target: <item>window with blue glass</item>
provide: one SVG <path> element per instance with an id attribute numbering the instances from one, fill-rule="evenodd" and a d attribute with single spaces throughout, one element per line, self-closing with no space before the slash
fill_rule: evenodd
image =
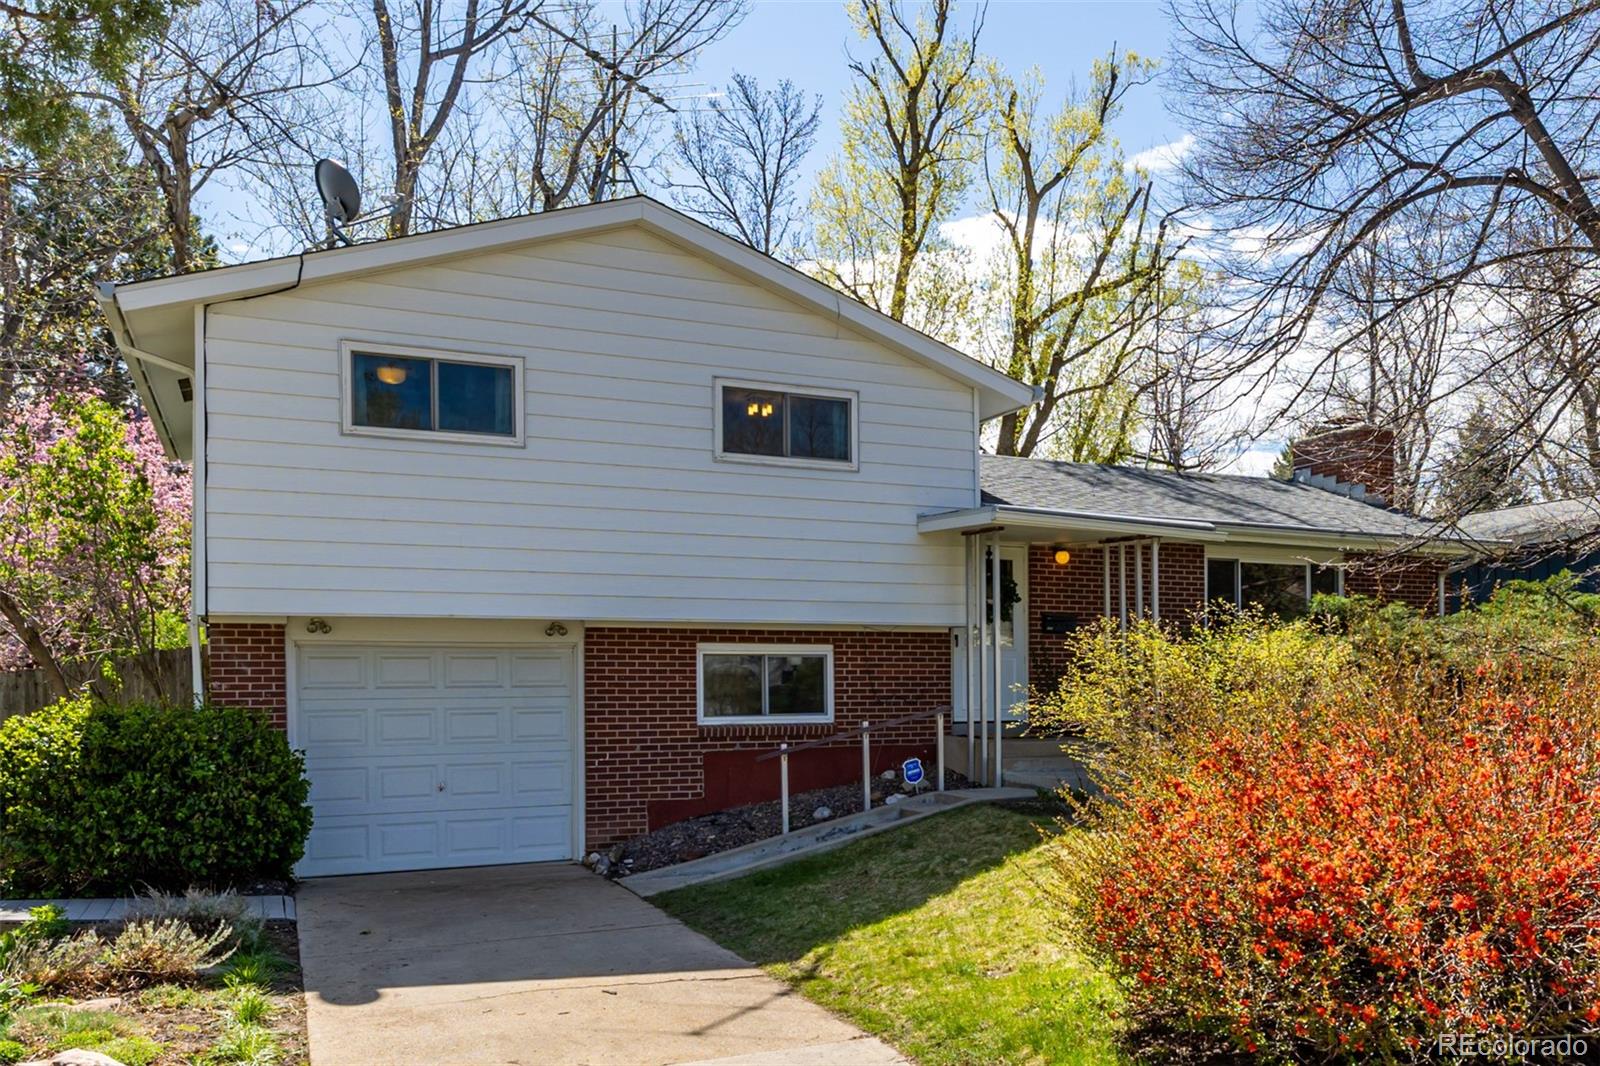
<path id="1" fill-rule="evenodd" d="M 854 464 L 854 395 L 846 393 L 815 393 L 732 383 L 719 383 L 719 428 L 718 453 L 720 457 L 810 461 L 832 464 Z"/>
<path id="2" fill-rule="evenodd" d="M 517 387 L 516 367 L 509 362 L 470 361 L 358 349 L 350 351 L 350 426 L 354 428 L 444 433 L 514 440 L 518 438 Z"/>

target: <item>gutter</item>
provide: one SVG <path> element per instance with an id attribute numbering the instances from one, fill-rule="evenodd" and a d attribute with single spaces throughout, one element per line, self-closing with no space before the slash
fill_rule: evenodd
<path id="1" fill-rule="evenodd" d="M 200 633 L 200 619 L 204 616 L 205 572 L 205 504 L 203 334 L 204 304 L 196 308 L 196 349 L 195 366 L 191 368 L 138 348 L 118 302 L 114 282 L 96 282 L 96 299 L 111 326 L 118 349 L 128 359 L 130 367 L 143 381 L 145 395 L 163 430 L 162 437 L 164 443 L 173 439 L 170 425 L 143 370 L 136 363 L 149 363 L 192 378 L 195 388 L 194 419 L 191 468 L 192 506 L 191 523 L 191 606 L 188 621 L 193 703 L 199 707 L 207 697 Z"/>

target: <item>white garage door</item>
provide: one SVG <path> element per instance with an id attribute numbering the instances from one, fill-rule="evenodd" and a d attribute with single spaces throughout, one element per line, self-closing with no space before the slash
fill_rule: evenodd
<path id="1" fill-rule="evenodd" d="M 573 856 L 574 708 L 574 656 L 571 648 L 343 646 L 302 646 L 297 659 L 297 744 L 305 749 L 315 822 L 298 873 L 304 876 L 555 860 Z"/>

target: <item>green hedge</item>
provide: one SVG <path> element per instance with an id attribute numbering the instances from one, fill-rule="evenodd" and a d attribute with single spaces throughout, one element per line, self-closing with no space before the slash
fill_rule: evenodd
<path id="1" fill-rule="evenodd" d="M 290 749 L 283 733 L 257 712 L 224 707 L 178 708 L 155 706 L 110 707 L 83 701 L 62 701 L 54 706 L 0 723 L 0 887 L 10 894 L 80 894 L 93 891 L 123 892 L 144 887 L 179 890 L 192 886 L 242 886 L 257 879 L 286 877 L 302 854 L 312 821 L 302 755 Z"/>

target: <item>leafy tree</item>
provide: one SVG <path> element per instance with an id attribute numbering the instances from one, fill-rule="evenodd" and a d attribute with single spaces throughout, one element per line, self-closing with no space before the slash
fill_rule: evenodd
<path id="1" fill-rule="evenodd" d="M 1481 402 L 1467 415 L 1458 432 L 1455 451 L 1441 465 L 1436 493 L 1435 514 L 1448 518 L 1530 502 L 1529 495 L 1517 475 L 1523 453 L 1512 432 L 1498 422 L 1485 404 Z"/>
<path id="2" fill-rule="evenodd" d="M 1001 418 L 996 448 L 999 454 L 1031 455 L 1042 447 L 1076 461 L 1120 462 L 1131 452 L 1142 381 L 1154 368 L 1148 365 L 1155 316 L 1163 305 L 1162 280 L 1174 260 L 1162 226 L 1151 218 L 1150 185 L 1140 173 L 1127 167 L 1109 127 L 1129 89 L 1153 73 L 1153 65 L 1128 52 L 1095 62 L 1087 93 L 1068 96 L 1054 113 L 1043 112 L 1044 85 L 1037 75 L 1019 82 L 996 70 L 991 74 L 994 106 L 986 171 L 991 217 L 1003 233 L 1003 247 L 984 286 L 989 307 L 985 325 L 1007 348 L 995 362 L 1010 375 L 1043 390 L 1039 404 Z"/>
<path id="3" fill-rule="evenodd" d="M 815 269 L 825 281 L 892 317 L 937 333 L 952 290 L 948 272 L 927 279 L 926 291 L 918 297 L 919 270 L 938 269 L 939 224 L 952 218 L 968 188 L 981 144 L 981 124 L 987 97 L 977 44 L 982 24 L 982 11 L 964 31 L 955 24 L 954 0 L 933 0 L 913 17 L 900 0 L 851 0 L 850 13 L 857 30 L 877 54 L 849 63 L 854 80 L 846 102 L 840 154 L 820 173 L 812 207 L 815 223 Z M 932 307 L 907 315 L 919 299 Z"/>
<path id="4" fill-rule="evenodd" d="M 190 501 L 188 472 L 167 460 L 146 417 L 130 417 L 101 398 L 82 392 L 59 392 L 21 407 L 8 418 L 0 448 L 0 637 L 0 664 L 18 666 L 31 662 L 43 671 L 53 691 L 63 696 L 89 677 L 105 658 L 149 651 L 175 643 L 187 602 Z M 148 663 L 136 660 L 158 686 L 162 683 Z"/>
<path id="5" fill-rule="evenodd" d="M 1292 481 L 1294 473 L 1293 458 L 1293 443 L 1286 443 L 1276 457 L 1268 475 L 1273 479 L 1283 481 Z"/>
<path id="6" fill-rule="evenodd" d="M 84 111 L 49 148 L 0 147 L 0 412 L 46 387 L 94 387 L 119 407 L 131 400 L 131 382 L 93 301 L 93 280 L 104 277 L 127 279 L 162 273 L 169 262 L 169 245 L 163 238 L 160 198 L 144 170 L 124 162 L 124 151 L 101 116 Z"/>
<path id="7" fill-rule="evenodd" d="M 170 0 L 7 0 L 0 8 L 7 25 L 0 37 L 0 137 L 35 150 L 42 150 L 67 133 L 79 115 L 68 105 L 68 84 L 84 69 L 108 77 L 129 61 L 146 39 L 158 33 L 175 4 Z"/>

